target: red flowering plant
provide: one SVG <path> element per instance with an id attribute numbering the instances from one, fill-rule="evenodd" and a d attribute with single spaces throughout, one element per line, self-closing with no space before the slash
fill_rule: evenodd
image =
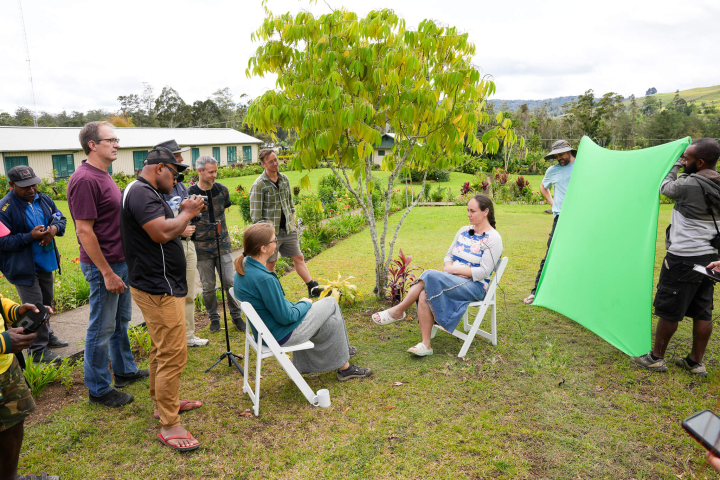
<path id="1" fill-rule="evenodd" d="M 390 261 L 389 275 L 386 290 L 390 292 L 392 305 L 395 305 L 401 301 L 411 283 L 415 281 L 418 273 L 423 270 L 419 267 L 411 267 L 409 266 L 412 261 L 412 255 L 405 256 L 401 248 L 399 251 L 399 259 L 394 259 Z"/>
<path id="2" fill-rule="evenodd" d="M 470 183 L 469 182 L 465 182 L 461 188 L 461 195 L 465 195 L 471 191 Z"/>

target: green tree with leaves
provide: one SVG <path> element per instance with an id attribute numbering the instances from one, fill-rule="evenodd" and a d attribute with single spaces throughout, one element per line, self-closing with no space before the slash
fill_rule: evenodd
<path id="1" fill-rule="evenodd" d="M 165 127 L 174 128 L 180 126 L 185 117 L 189 112 L 189 108 L 184 108 L 187 106 L 176 90 L 166 85 L 162 90 L 160 95 L 155 101 L 154 109 L 161 126 Z"/>
<path id="2" fill-rule="evenodd" d="M 274 133 L 279 126 L 296 134 L 295 148 L 298 152 L 292 167 L 312 169 L 322 161 L 328 162 L 335 175 L 357 200 L 367 221 L 374 248 L 377 292 L 383 293 L 396 239 L 404 220 L 417 203 L 418 197 L 406 208 L 389 239 L 389 217 L 393 183 L 402 171 L 452 167 L 458 160 L 466 143 L 476 153 L 483 152 L 484 144 L 476 135 L 476 124 L 488 120 L 484 111 L 486 98 L 495 91 L 494 84 L 483 77 L 472 63 L 475 47 L 468 39 L 468 35 L 430 20 L 421 21 L 416 31 L 407 29 L 404 21 L 390 9 L 369 12 L 364 19 L 342 8 L 316 18 L 308 12 L 276 16 L 266 8 L 266 18 L 252 38 L 263 42 L 249 62 L 247 76 L 277 75 L 276 89 L 268 91 L 250 105 L 247 120 L 256 129 Z M 392 152 L 384 157 L 383 168 L 390 172 L 385 189 L 380 189 L 384 211 L 376 212 L 372 200 L 373 191 L 379 187 L 372 178 L 373 148 L 387 130 L 395 133 L 395 142 Z M 301 182 L 307 188 L 310 180 L 306 175 Z"/>

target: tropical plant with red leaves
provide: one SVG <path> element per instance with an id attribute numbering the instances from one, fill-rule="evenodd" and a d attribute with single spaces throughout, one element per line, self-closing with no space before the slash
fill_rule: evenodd
<path id="1" fill-rule="evenodd" d="M 390 297 L 393 305 L 399 303 L 404 296 L 408 285 L 415 281 L 418 273 L 421 273 L 422 269 L 419 267 L 411 267 L 409 266 L 412 261 L 412 255 L 405 256 L 401 248 L 399 251 L 399 259 L 393 259 L 390 263 L 388 281 L 386 290 L 391 293 Z"/>
<path id="2" fill-rule="evenodd" d="M 524 187 L 529 186 L 530 182 L 525 180 L 523 176 L 519 176 L 516 180 L 516 184 L 518 189 L 522 191 Z"/>
<path id="3" fill-rule="evenodd" d="M 490 189 L 491 185 L 487 181 L 483 181 L 481 185 L 481 188 L 483 192 L 488 192 Z"/>
<path id="4" fill-rule="evenodd" d="M 494 178 L 496 182 L 503 186 L 508 182 L 509 176 L 507 172 L 497 168 L 495 173 Z"/>
<path id="5" fill-rule="evenodd" d="M 461 194 L 464 195 L 471 191 L 471 187 L 469 182 L 465 182 L 461 188 Z"/>

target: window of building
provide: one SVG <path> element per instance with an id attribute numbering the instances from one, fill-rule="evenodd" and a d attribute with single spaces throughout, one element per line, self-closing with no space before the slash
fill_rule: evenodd
<path id="1" fill-rule="evenodd" d="M 235 146 L 228 146 L 227 149 L 227 163 L 230 164 L 235 164 L 237 160 L 237 147 Z"/>
<path id="2" fill-rule="evenodd" d="M 199 148 L 192 148 L 191 152 L 192 160 L 192 168 L 195 169 L 196 161 L 199 157 Z"/>
<path id="3" fill-rule="evenodd" d="M 252 150 L 251 146 L 244 146 L 242 147 L 243 151 L 243 162 L 246 163 L 250 163 L 253 161 L 252 158 Z"/>
<path id="4" fill-rule="evenodd" d="M 218 165 L 220 164 L 221 160 L 221 158 L 220 147 L 213 147 L 212 149 L 213 153 L 212 155 L 218 163 Z"/>
<path id="5" fill-rule="evenodd" d="M 385 156 L 385 150 L 378 150 L 378 156 Z"/>
<path id="6" fill-rule="evenodd" d="M 4 159 L 5 174 L 12 168 L 16 166 L 22 165 L 29 166 L 28 160 L 28 156 L 5 156 Z"/>
<path id="7" fill-rule="evenodd" d="M 112 169 L 112 162 L 108 167 L 108 172 L 111 176 L 113 172 Z"/>
<path id="8" fill-rule="evenodd" d="M 133 151 L 133 153 L 134 167 L 135 171 L 140 170 L 142 170 L 144 161 L 145 161 L 146 157 L 149 152 L 146 150 L 144 151 Z"/>
<path id="9" fill-rule="evenodd" d="M 54 180 L 69 178 L 71 174 L 75 172 L 74 160 L 74 156 L 71 154 L 61 154 L 59 155 L 52 155 L 53 169 L 58 173 Z"/>

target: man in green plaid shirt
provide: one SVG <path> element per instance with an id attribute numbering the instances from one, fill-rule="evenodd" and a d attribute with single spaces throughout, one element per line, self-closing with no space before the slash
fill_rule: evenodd
<path id="1" fill-rule="evenodd" d="M 275 253 L 267 260 L 266 267 L 273 273 L 279 254 L 287 258 L 291 258 L 294 264 L 295 270 L 308 287 L 308 293 L 310 297 L 317 297 L 322 291 L 317 282 L 312 279 L 299 246 L 299 237 L 295 222 L 294 214 L 295 210 L 292 198 L 288 177 L 279 171 L 279 163 L 274 151 L 270 149 L 264 149 L 259 152 L 259 159 L 265 170 L 256 180 L 250 190 L 250 213 L 253 223 L 266 222 L 274 225 L 277 242 Z"/>

